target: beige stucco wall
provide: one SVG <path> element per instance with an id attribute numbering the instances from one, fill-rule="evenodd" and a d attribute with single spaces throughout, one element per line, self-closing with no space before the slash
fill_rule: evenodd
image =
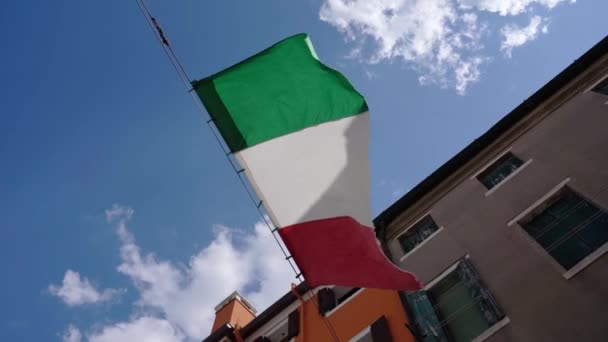
<path id="1" fill-rule="evenodd" d="M 552 260 L 550 256 L 530 239 L 518 224 L 508 227 L 507 223 L 561 182 L 570 177 L 567 186 L 608 211 L 608 103 L 608 97 L 590 91 L 576 95 L 539 122 L 524 130 L 523 134 L 492 152 L 497 155 L 508 148 L 524 161 L 532 159 L 531 163 L 492 193 L 486 196 L 486 188 L 473 176 L 475 167 L 481 170 L 486 162 L 473 165 L 468 175 L 459 179 L 447 192 L 432 198 L 422 199 L 429 203 L 426 209 L 423 202 L 415 209 L 406 211 L 387 228 L 388 245 L 393 258 L 398 265 L 417 274 L 423 282 L 427 283 L 467 253 L 511 321 L 488 341 L 608 341 L 608 252 L 570 279 L 563 277 L 564 271 Z M 439 226 L 444 226 L 443 230 L 401 261 L 403 253 L 396 239 L 397 235 L 428 210 Z"/>

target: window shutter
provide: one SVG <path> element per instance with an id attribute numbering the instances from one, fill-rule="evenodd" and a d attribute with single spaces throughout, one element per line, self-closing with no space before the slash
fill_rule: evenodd
<path id="1" fill-rule="evenodd" d="M 289 314 L 288 319 L 288 334 L 287 339 L 292 338 L 298 335 L 299 334 L 300 326 L 300 314 L 297 308 L 296 310 Z"/>
<path id="2" fill-rule="evenodd" d="M 468 258 L 462 258 L 458 265 L 457 270 L 459 276 L 471 294 L 472 298 L 479 298 L 478 305 L 484 316 L 490 326 L 503 319 L 505 315 L 489 290 L 482 281 L 479 276 L 479 275 L 471 263 Z"/>
<path id="3" fill-rule="evenodd" d="M 448 342 L 448 339 L 434 310 L 433 305 L 428 296 L 426 290 L 418 290 L 420 291 L 412 292 L 407 294 L 408 300 L 414 313 L 414 322 L 418 327 L 421 334 L 421 341 L 426 342 Z"/>
<path id="4" fill-rule="evenodd" d="M 386 317 L 382 316 L 371 325 L 370 330 L 373 342 L 391 342 L 393 341 Z"/>
<path id="5" fill-rule="evenodd" d="M 323 314 L 335 308 L 336 304 L 335 294 L 333 290 L 329 288 L 325 288 L 320 290 L 317 294 L 318 298 L 318 308 L 320 313 Z"/>

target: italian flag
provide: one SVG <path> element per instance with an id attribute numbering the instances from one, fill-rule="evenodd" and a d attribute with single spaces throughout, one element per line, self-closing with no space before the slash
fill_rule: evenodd
<path id="1" fill-rule="evenodd" d="M 392 264 L 382 252 L 371 229 L 370 178 L 368 155 L 369 131 L 369 114 L 366 102 L 343 75 L 320 62 L 307 35 L 299 34 L 286 39 L 257 54 L 219 73 L 193 83 L 194 88 L 264 206 L 290 253 L 310 286 L 331 285 L 408 290 L 418 289 L 421 285 L 412 274 L 401 270 Z"/>

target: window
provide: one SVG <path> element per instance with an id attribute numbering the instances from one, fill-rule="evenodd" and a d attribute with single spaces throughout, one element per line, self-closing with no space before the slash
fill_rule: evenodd
<path id="1" fill-rule="evenodd" d="M 463 258 L 437 281 L 429 288 L 408 294 L 408 300 L 412 306 L 415 315 L 415 319 L 421 333 L 423 341 L 458 342 L 470 341 L 490 330 L 501 322 L 505 322 L 505 316 L 491 293 L 485 286 L 468 258 Z"/>
<path id="2" fill-rule="evenodd" d="M 593 89 L 593 91 L 606 95 L 608 95 L 608 78 L 606 78 L 596 86 Z"/>
<path id="3" fill-rule="evenodd" d="M 385 316 L 382 316 L 374 322 L 368 327 L 364 329 L 356 335 L 349 340 L 349 342 L 392 342 L 393 340 L 390 330 L 388 322 Z"/>
<path id="4" fill-rule="evenodd" d="M 325 288 L 319 291 L 318 294 L 319 301 L 318 303 L 320 312 L 329 315 L 338 307 L 345 303 L 359 292 L 361 288 L 344 287 L 340 286 L 335 286 L 332 288 Z"/>
<path id="5" fill-rule="evenodd" d="M 337 300 L 337 304 L 339 305 L 344 302 L 349 298 L 353 296 L 354 294 L 360 290 L 360 288 L 349 288 L 340 287 L 333 289 L 336 293 Z M 342 294 L 345 290 L 346 292 Z"/>
<path id="6" fill-rule="evenodd" d="M 485 170 L 478 175 L 477 178 L 488 190 L 491 189 L 500 183 L 506 178 L 519 168 L 525 163 L 510 152 L 508 152 L 501 157 L 491 165 Z"/>
<path id="7" fill-rule="evenodd" d="M 563 267 L 567 270 L 570 269 L 586 257 L 608 242 L 608 214 L 593 204 L 583 198 L 568 188 L 564 188 L 559 194 L 547 202 L 538 214 L 534 215 L 526 222 L 520 222 L 525 231 Z"/>
<path id="8" fill-rule="evenodd" d="M 299 324 L 299 312 L 297 309 L 289 314 L 288 318 L 269 330 L 270 331 L 265 332 L 263 336 L 260 336 L 253 341 L 256 342 L 293 342 L 298 334 L 300 329 Z"/>
<path id="9" fill-rule="evenodd" d="M 405 233 L 398 238 L 400 244 L 404 253 L 407 254 L 438 230 L 439 228 L 430 215 L 428 215 L 413 226 Z"/>
<path id="10" fill-rule="evenodd" d="M 371 334 L 370 328 L 369 327 L 365 329 L 357 335 L 349 340 L 349 342 L 374 342 L 374 341 Z"/>

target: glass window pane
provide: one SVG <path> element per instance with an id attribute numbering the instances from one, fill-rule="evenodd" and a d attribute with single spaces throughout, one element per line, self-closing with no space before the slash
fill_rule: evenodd
<path id="1" fill-rule="evenodd" d="M 608 214 L 604 212 L 599 212 L 586 226 L 585 228 L 581 230 L 578 234 L 582 240 L 590 246 L 594 251 L 600 247 L 605 243 L 608 242 Z"/>
<path id="2" fill-rule="evenodd" d="M 438 226 L 434 221 L 429 215 L 421 220 L 411 228 L 404 234 L 398 238 L 404 253 L 408 253 L 425 240 L 436 231 L 438 230 Z"/>
<path id="3" fill-rule="evenodd" d="M 334 287 L 334 291 L 336 294 L 337 299 L 337 303 L 338 305 L 342 303 L 355 294 L 361 288 L 356 288 Z"/>
<path id="4" fill-rule="evenodd" d="M 442 280 L 429 291 L 442 325 L 454 342 L 470 341 L 490 327 L 484 315 L 480 309 L 478 303 L 482 299 L 472 297 L 471 293 L 460 278 L 457 272 L 453 272 Z"/>
<path id="5" fill-rule="evenodd" d="M 523 225 L 525 230 L 567 270 L 608 241 L 608 214 L 575 193 L 567 190 L 558 199 L 529 222 Z"/>
<path id="6" fill-rule="evenodd" d="M 549 250 L 550 255 L 559 263 L 566 269 L 570 269 L 574 266 L 590 253 L 590 249 L 588 245 L 583 242 L 580 238 L 575 236 L 570 239 L 565 241 L 564 243 L 558 244 L 554 247 Z"/>
<path id="7" fill-rule="evenodd" d="M 448 339 L 441 325 L 433 304 L 430 299 L 426 290 L 420 290 L 415 292 L 411 292 L 407 294 L 408 300 L 414 313 L 415 321 L 416 324 L 420 330 L 421 335 L 421 340 L 424 342 L 448 342 Z"/>
<path id="8" fill-rule="evenodd" d="M 507 177 L 516 170 L 523 165 L 523 161 L 515 156 L 511 153 L 507 153 L 478 176 L 478 180 L 488 189 L 491 189 Z"/>

